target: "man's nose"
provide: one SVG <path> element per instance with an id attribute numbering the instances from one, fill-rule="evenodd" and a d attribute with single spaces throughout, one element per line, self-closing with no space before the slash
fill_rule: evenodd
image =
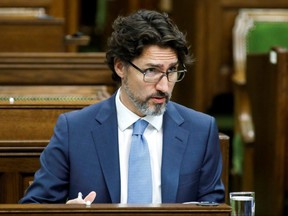
<path id="1" fill-rule="evenodd" d="M 164 92 L 168 92 L 169 86 L 169 82 L 167 76 L 163 75 L 165 76 L 161 76 L 163 77 L 158 81 L 156 85 L 156 89 L 161 91 Z"/>

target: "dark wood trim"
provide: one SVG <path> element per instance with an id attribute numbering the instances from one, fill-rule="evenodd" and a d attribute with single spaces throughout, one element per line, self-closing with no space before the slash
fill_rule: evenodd
<path id="1" fill-rule="evenodd" d="M 110 204 L 93 204 L 89 207 L 82 205 L 51 204 L 39 204 L 35 205 L 31 204 L 16 205 L 11 204 L 7 204 L 3 205 L 0 205 L 0 215 L 16 215 L 20 216 L 33 214 L 34 216 L 47 215 L 53 216 L 64 215 L 96 215 L 94 214 L 101 215 L 109 216 L 118 215 L 146 215 L 153 216 L 176 215 L 180 216 L 185 215 L 196 215 L 209 216 L 213 215 L 218 216 L 229 216 L 231 211 L 231 207 L 225 204 L 221 204 L 218 206 L 198 206 L 194 204 L 172 204 L 138 205 Z"/>

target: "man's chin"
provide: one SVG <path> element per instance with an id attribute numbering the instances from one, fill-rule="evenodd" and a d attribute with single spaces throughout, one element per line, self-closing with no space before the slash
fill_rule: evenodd
<path id="1" fill-rule="evenodd" d="M 150 108 L 147 113 L 147 115 L 158 116 L 163 114 L 166 110 L 166 103 L 160 103 L 162 104 L 157 103 L 159 104 L 153 105 L 153 108 Z"/>

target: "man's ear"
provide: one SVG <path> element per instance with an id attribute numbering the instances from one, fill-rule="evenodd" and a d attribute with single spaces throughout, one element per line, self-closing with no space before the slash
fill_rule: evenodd
<path id="1" fill-rule="evenodd" d="M 122 79 L 124 77 L 125 71 L 125 66 L 121 60 L 117 58 L 116 58 L 114 63 L 114 67 L 115 71 L 120 78 Z"/>

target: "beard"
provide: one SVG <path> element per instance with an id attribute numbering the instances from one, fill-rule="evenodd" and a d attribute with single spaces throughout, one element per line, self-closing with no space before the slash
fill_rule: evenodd
<path id="1" fill-rule="evenodd" d="M 129 87 L 128 80 L 127 78 L 123 80 L 123 86 L 124 90 L 128 96 L 130 100 L 134 105 L 143 115 L 147 115 L 156 116 L 164 114 L 164 113 L 166 110 L 166 106 L 171 97 L 169 94 L 161 91 L 157 91 L 157 92 L 149 96 L 147 96 L 145 100 L 142 100 L 133 93 Z M 150 106 L 149 105 L 149 100 L 153 97 L 165 97 L 165 102 L 161 104 L 154 104 Z"/>

